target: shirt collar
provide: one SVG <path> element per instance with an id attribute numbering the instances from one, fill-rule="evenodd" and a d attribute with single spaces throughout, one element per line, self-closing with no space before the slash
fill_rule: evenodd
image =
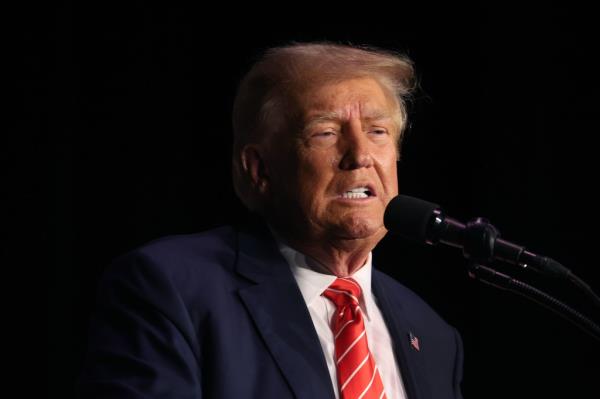
<path id="1" fill-rule="evenodd" d="M 286 244 L 274 232 L 274 235 L 281 253 L 289 265 L 299 287 L 304 300 L 308 307 L 314 301 L 336 280 L 337 276 L 319 272 L 323 267 L 318 261 L 292 248 Z M 360 286 L 362 291 L 362 297 L 359 299 L 361 308 L 368 319 L 374 304 L 371 290 L 372 256 L 370 251 L 364 265 L 351 276 Z"/>

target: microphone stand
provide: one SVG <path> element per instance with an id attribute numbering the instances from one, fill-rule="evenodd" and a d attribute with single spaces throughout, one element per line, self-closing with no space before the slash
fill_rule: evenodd
<path id="1" fill-rule="evenodd" d="M 525 270 L 532 270 L 559 279 L 568 281 L 580 290 L 595 308 L 600 308 L 600 298 L 584 281 L 558 262 L 550 258 L 534 254 L 523 247 L 502 239 L 498 230 L 485 219 L 481 218 L 474 219 L 465 224 L 446 216 L 438 205 L 407 196 L 400 195 L 389 202 L 384 217 L 384 222 L 390 231 L 395 231 L 406 238 L 424 240 L 430 245 L 443 244 L 462 249 L 464 257 L 470 262 L 469 275 L 487 284 L 522 295 L 546 307 L 575 324 L 596 339 L 600 340 L 600 328 L 596 322 L 544 292 L 534 287 L 496 270 L 488 265 L 496 261 L 513 265 Z"/>
<path id="2" fill-rule="evenodd" d="M 569 321 L 594 338 L 600 341 L 600 327 L 594 321 L 555 298 L 548 294 L 530 285 L 525 283 L 486 265 L 471 261 L 469 265 L 468 273 L 470 277 L 497 288 L 510 291 L 522 296 L 543 306 Z"/>
<path id="3" fill-rule="evenodd" d="M 557 278 L 566 279 L 580 289 L 596 307 L 600 307 L 600 299 L 586 283 L 561 264 L 550 258 L 537 256 L 520 247 L 501 239 L 498 230 L 486 220 L 482 218 L 477 218 L 467 223 L 461 230 L 463 241 L 463 254 L 469 261 L 469 276 L 489 285 L 516 293 L 545 307 L 569 321 L 596 339 L 600 341 L 600 326 L 590 319 L 549 294 L 511 276 L 500 272 L 489 265 L 493 260 L 498 260 L 508 264 L 518 265 L 525 269 L 531 269 Z"/>
<path id="4" fill-rule="evenodd" d="M 600 308 L 600 297 L 594 293 L 590 286 L 577 276 L 570 270 L 551 258 L 536 255 L 519 246 L 513 244 L 500 238 L 500 232 L 484 218 L 476 218 L 460 228 L 463 242 L 463 256 L 473 262 L 487 263 L 495 259 L 508 264 L 512 264 L 525 269 L 530 269 L 557 278 L 567 280 L 581 291 L 596 307 Z"/>

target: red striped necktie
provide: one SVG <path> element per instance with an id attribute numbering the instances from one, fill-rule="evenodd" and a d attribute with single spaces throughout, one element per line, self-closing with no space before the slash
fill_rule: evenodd
<path id="1" fill-rule="evenodd" d="M 336 305 L 337 310 L 332 319 L 332 329 L 334 334 L 338 384 L 340 399 L 377 399 L 386 398 L 380 374 L 373 357 L 369 349 L 364 322 L 358 300 L 361 294 L 361 289 L 357 282 L 350 278 L 338 278 L 322 294 Z"/>

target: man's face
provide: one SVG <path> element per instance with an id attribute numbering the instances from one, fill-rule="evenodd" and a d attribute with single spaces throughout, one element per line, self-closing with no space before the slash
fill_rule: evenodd
<path id="1" fill-rule="evenodd" d="M 272 211 L 271 223 L 288 234 L 304 237 L 348 239 L 372 237 L 378 241 L 384 236 L 383 215 L 388 202 L 398 193 L 396 168 L 398 128 L 393 122 L 398 108 L 376 81 L 369 78 L 359 78 L 326 85 L 308 92 L 297 99 L 300 122 L 298 126 L 279 133 L 273 139 L 268 162 L 270 204 Z"/>

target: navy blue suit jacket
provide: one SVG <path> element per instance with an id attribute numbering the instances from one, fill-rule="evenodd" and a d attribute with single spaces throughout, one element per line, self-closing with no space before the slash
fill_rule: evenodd
<path id="1" fill-rule="evenodd" d="M 99 286 L 97 308 L 91 320 L 87 355 L 80 377 L 80 393 L 83 398 L 262 398 L 334 399 L 334 395 L 325 359 L 309 313 L 290 269 L 266 228 L 246 230 L 224 227 L 204 233 L 167 237 L 152 242 L 117 259 L 104 274 Z M 393 340 L 395 354 L 409 399 L 440 399 L 461 398 L 462 350 L 460 336 L 414 293 L 382 273 L 373 270 L 372 287 Z M 410 345 L 410 333 L 419 338 L 419 351 Z"/>

